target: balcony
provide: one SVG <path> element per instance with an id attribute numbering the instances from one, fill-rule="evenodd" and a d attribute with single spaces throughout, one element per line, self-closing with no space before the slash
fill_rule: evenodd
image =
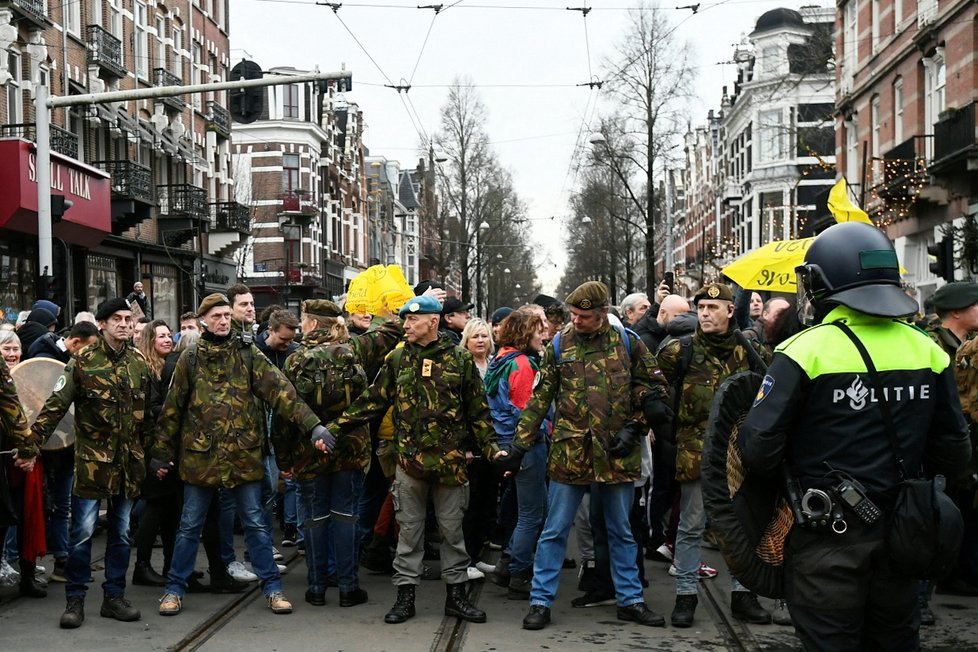
<path id="1" fill-rule="evenodd" d="M 882 159 L 876 161 L 878 167 L 873 176 L 877 182 L 873 189 L 880 199 L 887 201 L 909 201 L 914 199 L 928 179 L 925 162 L 925 142 L 923 136 L 913 136 L 883 154 Z"/>
<path id="2" fill-rule="evenodd" d="M 105 171 L 111 175 L 112 203 L 112 217 L 113 233 L 118 235 L 151 217 L 151 208 L 155 203 L 153 189 L 152 172 L 150 168 L 128 160 L 103 160 L 92 162 L 92 165 Z"/>
<path id="3" fill-rule="evenodd" d="M 232 232 L 244 234 L 249 234 L 251 230 L 251 212 L 248 206 L 235 202 L 219 202 L 210 204 L 211 225 L 210 229 L 211 233 L 224 232 Z"/>
<path id="4" fill-rule="evenodd" d="M 204 189 L 188 184 L 174 184 L 157 186 L 159 234 L 162 242 L 168 246 L 179 246 L 187 242 L 196 235 L 208 231 L 210 222 L 207 204 L 207 194 Z"/>
<path id="5" fill-rule="evenodd" d="M 302 189 L 295 189 L 284 193 L 280 196 L 281 204 L 279 215 L 279 221 L 290 221 L 297 224 L 309 225 L 318 213 L 318 209 L 311 202 L 306 200 L 309 193 Z"/>
<path id="6" fill-rule="evenodd" d="M 206 128 L 210 131 L 214 131 L 219 136 L 226 139 L 230 138 L 231 128 L 231 116 L 227 109 L 215 101 L 208 101 L 209 117 Z"/>
<path id="7" fill-rule="evenodd" d="M 955 111 L 950 112 L 934 125 L 934 159 L 929 168 L 934 175 L 944 176 L 955 171 L 973 172 L 978 169 L 978 126 L 976 126 L 976 103 L 973 102 Z"/>
<path id="8" fill-rule="evenodd" d="M 78 137 L 73 133 L 55 125 L 50 125 L 50 144 L 51 150 L 77 160 L 79 147 Z M 36 130 L 35 123 L 24 123 L 20 124 L 9 124 L 0 126 L 0 138 L 21 138 L 36 143 Z"/>
<path id="9" fill-rule="evenodd" d="M 45 29 L 52 26 L 52 22 L 49 18 L 45 9 L 45 0 L 8 0 L 6 1 L 0 1 L 0 7 L 5 7 L 11 9 L 30 22 L 37 28 Z"/>
<path id="10" fill-rule="evenodd" d="M 114 78 L 121 78 L 126 76 L 126 70 L 123 60 L 123 50 L 121 41 L 99 25 L 87 25 L 88 62 L 89 66 L 97 66 Z"/>
<path id="11" fill-rule="evenodd" d="M 183 82 L 181 78 L 171 73 L 164 68 L 156 68 L 153 70 L 154 76 L 154 86 L 162 87 L 171 86 L 181 86 Z M 182 111 L 185 106 L 182 96 L 174 96 L 173 97 L 157 98 L 161 102 L 166 106 L 177 111 Z"/>

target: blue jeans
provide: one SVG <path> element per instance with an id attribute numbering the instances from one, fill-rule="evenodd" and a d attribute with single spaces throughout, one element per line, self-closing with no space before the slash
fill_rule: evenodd
<path id="1" fill-rule="evenodd" d="M 222 487 L 219 491 L 219 506 L 220 504 L 219 527 L 220 551 L 225 567 L 236 560 L 236 556 L 234 545 L 234 526 L 236 511 L 236 501 L 230 490 Z"/>
<path id="2" fill-rule="evenodd" d="M 279 470 L 274 456 L 268 455 L 263 458 L 265 473 L 262 480 L 262 488 L 261 497 L 264 517 L 268 526 L 270 531 L 275 521 L 275 510 L 278 498 L 278 486 Z"/>
<path id="3" fill-rule="evenodd" d="M 547 490 L 546 481 L 547 459 L 547 444 L 541 441 L 528 450 L 523 459 L 519 473 L 514 477 L 518 509 L 518 519 L 509 542 L 509 550 L 511 557 L 508 568 L 511 573 L 525 571 L 533 566 L 533 552 L 542 526 L 547 515 Z"/>
<path id="4" fill-rule="evenodd" d="M 72 455 L 65 459 L 62 452 L 57 452 L 44 457 L 46 472 L 46 476 L 49 486 L 54 510 L 48 517 L 46 523 L 46 535 L 49 552 L 55 560 L 67 558 L 68 553 L 68 537 L 70 520 L 72 496 L 71 492 L 74 475 L 74 460 Z"/>
<path id="5" fill-rule="evenodd" d="M 283 525 L 288 526 L 296 526 L 298 529 L 297 542 L 302 540 L 304 536 L 303 532 L 298 521 L 297 504 L 297 499 L 298 481 L 291 479 L 284 479 L 284 485 L 285 489 L 282 497 L 283 513 Z"/>
<path id="6" fill-rule="evenodd" d="M 223 490 L 233 497 L 245 532 L 245 541 L 254 571 L 259 577 L 263 591 L 266 596 L 282 590 L 280 575 L 276 564 L 273 559 L 271 533 L 262 513 L 260 480 Z M 201 533 L 215 488 L 185 484 L 183 509 L 167 583 L 166 592 L 183 597 L 186 591 L 187 581 L 194 569 Z"/>
<path id="7" fill-rule="evenodd" d="M 703 502 L 701 480 L 681 483 L 680 514 L 675 546 L 674 564 L 676 568 L 676 595 L 696 594 L 698 586 L 698 573 L 701 561 L 701 543 L 706 524 L 706 516 Z M 748 590 L 734 578 L 732 578 L 732 592 Z"/>
<path id="8" fill-rule="evenodd" d="M 555 598 L 569 534 L 579 505 L 589 485 L 570 485 L 551 480 L 548 499 L 549 503 L 547 518 L 537 546 L 530 600 L 530 604 L 551 607 Z M 643 589 L 638 578 L 637 551 L 629 523 L 629 515 L 634 495 L 633 482 L 611 484 L 591 484 L 592 500 L 602 500 L 609 542 L 612 576 L 615 586 L 617 604 L 622 607 L 644 602 Z"/>
<path id="9" fill-rule="evenodd" d="M 333 552 L 338 586 L 341 592 L 350 592 L 358 588 L 357 564 L 358 550 L 357 524 L 358 506 L 363 484 L 364 474 L 358 470 L 345 470 L 316 476 L 316 478 L 300 480 L 297 498 L 302 507 L 301 512 L 306 519 L 303 524 L 305 531 L 308 591 L 319 593 L 325 592 L 329 567 L 329 552 Z"/>
<path id="10" fill-rule="evenodd" d="M 71 508 L 73 517 L 69 534 L 68 555 L 65 570 L 66 588 L 65 592 L 66 598 L 84 598 L 87 591 L 87 583 L 91 575 L 91 561 L 92 537 L 96 528 L 101 500 L 72 496 Z M 108 499 L 105 559 L 105 580 L 102 585 L 104 595 L 107 599 L 124 595 L 131 550 L 128 534 L 130 513 L 134 502 L 130 499 L 116 496 Z"/>

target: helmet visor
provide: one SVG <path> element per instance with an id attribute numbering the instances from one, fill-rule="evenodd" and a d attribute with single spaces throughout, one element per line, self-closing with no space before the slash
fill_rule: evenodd
<path id="1" fill-rule="evenodd" d="M 803 265 L 796 268 L 796 304 L 797 314 L 799 321 L 803 326 L 808 327 L 814 324 L 815 311 L 814 306 L 809 289 L 811 274 L 811 270 L 806 266 Z"/>

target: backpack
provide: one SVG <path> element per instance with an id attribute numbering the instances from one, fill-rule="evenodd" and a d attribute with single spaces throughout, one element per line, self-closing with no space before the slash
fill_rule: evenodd
<path id="1" fill-rule="evenodd" d="M 330 343 L 316 347 L 313 354 L 303 355 L 293 370 L 295 375 L 293 382 L 298 393 L 317 414 L 338 414 L 351 405 L 353 400 L 361 394 L 369 385 L 367 375 L 351 343 L 347 341 Z"/>
<path id="2" fill-rule="evenodd" d="M 631 340 L 628 334 L 631 334 L 640 337 L 633 331 L 626 327 L 615 324 L 611 324 L 618 332 L 624 344 L 628 357 L 631 358 Z M 560 341 L 561 331 L 558 331 L 552 339 L 552 343 L 554 348 L 555 362 L 559 363 L 561 355 L 560 346 Z"/>

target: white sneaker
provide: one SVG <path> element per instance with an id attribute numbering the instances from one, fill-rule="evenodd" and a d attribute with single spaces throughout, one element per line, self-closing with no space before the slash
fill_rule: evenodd
<path id="1" fill-rule="evenodd" d="M 485 575 L 495 572 L 497 566 L 480 561 L 475 564 L 475 568 L 482 572 Z"/>
<path id="2" fill-rule="evenodd" d="M 273 554 L 273 560 L 277 562 L 283 561 L 284 559 L 284 555 L 275 547 L 272 548 Z"/>
<path id="3" fill-rule="evenodd" d="M 236 580 L 246 582 L 251 582 L 256 581 L 259 579 L 257 575 L 247 569 L 241 561 L 234 561 L 228 565 L 227 570 L 229 575 Z"/>
<path id="4" fill-rule="evenodd" d="M 284 574 L 287 572 L 288 568 L 287 566 L 279 563 L 275 563 L 278 569 L 280 574 Z"/>
<path id="5" fill-rule="evenodd" d="M 468 581 L 472 581 L 483 580 L 485 576 L 484 572 L 473 566 L 469 566 L 467 570 Z"/>
<path id="6" fill-rule="evenodd" d="M 5 558 L 0 561 L 0 586 L 14 586 L 19 583 L 20 573 L 9 564 Z"/>

